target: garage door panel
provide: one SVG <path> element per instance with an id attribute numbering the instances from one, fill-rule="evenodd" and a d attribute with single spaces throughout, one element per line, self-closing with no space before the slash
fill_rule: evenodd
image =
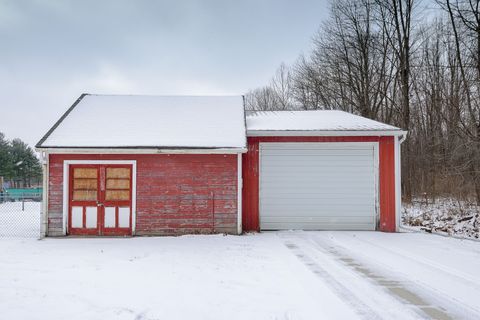
<path id="1" fill-rule="evenodd" d="M 314 160 L 320 156 L 322 157 L 321 161 L 327 161 L 333 159 L 337 159 L 340 157 L 346 157 L 357 160 L 368 159 L 371 153 L 367 152 L 363 152 L 359 155 L 358 151 L 353 150 L 348 153 L 337 153 L 333 154 L 327 153 L 317 153 L 301 154 L 303 153 L 295 154 L 289 154 L 284 152 L 275 154 L 270 154 L 271 150 L 267 150 L 268 155 L 262 155 L 265 159 L 275 161 L 281 161 L 279 160 L 288 161 L 293 161 L 297 160 L 302 161 L 309 161 Z"/>
<path id="2" fill-rule="evenodd" d="M 354 175 L 358 178 L 371 179 L 372 173 L 370 172 L 370 168 L 366 166 L 362 168 L 356 168 L 353 170 L 348 167 L 341 168 L 337 167 L 322 167 L 317 169 L 312 172 L 311 167 L 293 170 L 287 167 L 280 167 L 277 169 L 271 169 L 265 170 L 261 173 L 274 173 L 274 175 L 263 175 L 267 178 L 263 181 L 270 181 L 287 178 L 288 179 L 294 179 L 303 180 L 312 178 L 319 179 L 334 179 L 351 178 L 352 175 Z M 298 173 L 306 172 L 310 174 L 307 176 L 299 176 Z M 341 169 L 342 173 L 336 173 L 333 169 Z M 315 181 L 314 179 L 308 181 Z"/>
<path id="3" fill-rule="evenodd" d="M 313 199 L 309 194 L 295 193 L 297 194 L 290 194 L 288 198 L 283 194 L 271 194 L 262 198 L 262 204 L 275 203 L 290 203 L 294 201 L 300 201 L 314 204 L 318 203 L 317 199 Z M 343 200 L 347 197 L 350 197 L 352 202 L 356 203 L 361 201 L 366 203 L 370 203 L 370 199 L 365 200 L 365 195 L 357 195 L 351 196 L 353 195 L 344 194 L 338 193 L 340 194 L 330 194 L 328 199 L 324 201 L 328 201 L 337 203 L 341 200 Z"/>
<path id="4" fill-rule="evenodd" d="M 272 172 L 287 175 L 306 171 L 312 174 L 321 175 L 326 175 L 337 176 L 343 173 L 345 175 L 349 174 L 364 175 L 369 174 L 369 170 L 371 169 L 371 164 L 361 165 L 357 164 L 340 166 L 332 162 L 328 166 L 319 164 L 312 165 L 308 166 L 304 165 L 294 167 L 295 164 L 285 165 L 280 166 L 280 165 L 269 164 L 269 167 L 264 168 L 263 172 Z M 336 168 L 343 170 L 340 172 L 333 171 Z M 316 169 L 313 171 L 310 169 L 312 168 Z"/>
<path id="5" fill-rule="evenodd" d="M 350 193 L 351 192 L 360 192 L 367 190 L 373 190 L 374 188 L 367 187 L 363 188 L 363 184 L 358 182 L 350 183 L 346 179 L 342 180 L 334 181 L 326 179 L 316 182 L 310 182 L 302 180 L 301 181 L 295 180 L 293 184 L 282 188 L 282 184 L 287 184 L 292 182 L 292 180 L 286 179 L 277 179 L 279 180 L 264 182 L 262 185 L 263 189 L 270 190 L 281 190 L 292 191 L 300 189 L 305 192 L 314 193 L 322 191 L 329 190 L 336 192 Z M 342 188 L 337 188 L 332 184 L 337 184 L 340 183 L 347 184 L 349 185 Z M 364 180 L 363 183 L 374 182 L 372 181 Z"/>
<path id="6" fill-rule="evenodd" d="M 365 209 L 361 210 L 358 208 L 352 208 L 348 211 L 348 215 L 338 215 L 338 212 L 331 207 L 327 207 L 319 209 L 324 211 L 321 216 L 314 214 L 318 213 L 313 210 L 294 210 L 286 208 L 280 209 L 276 212 L 274 216 L 264 216 L 261 221 L 264 222 L 269 218 L 274 221 L 278 218 L 293 216 L 298 218 L 308 221 L 320 218 L 324 218 L 328 217 L 333 218 L 330 220 L 337 220 L 334 218 L 344 219 L 348 219 L 351 217 L 359 217 L 366 218 L 370 223 L 373 222 L 372 216 L 366 213 L 365 214 Z"/>
<path id="7" fill-rule="evenodd" d="M 309 222 L 321 223 L 324 222 L 329 223 L 333 223 L 340 222 L 345 224 L 352 223 L 371 223 L 371 218 L 367 216 L 354 216 L 354 215 L 338 217 L 339 216 L 324 216 L 318 217 L 291 215 L 287 215 L 279 217 L 265 217 L 265 223 L 284 223 L 288 222 L 301 223 L 306 221 Z"/>
<path id="8" fill-rule="evenodd" d="M 278 184 L 266 184 L 262 186 L 262 191 L 265 195 L 274 194 L 280 193 L 280 194 L 301 193 L 306 193 L 312 195 L 320 196 L 319 199 L 328 198 L 328 193 L 337 191 L 337 190 L 330 188 L 327 186 L 305 186 L 299 185 L 295 186 L 293 185 L 283 188 Z M 361 184 L 353 185 L 353 184 L 338 191 L 341 191 L 348 194 L 353 193 L 366 195 L 370 195 L 374 193 L 374 188 L 366 187 L 361 189 Z M 322 193 L 321 195 L 318 193 Z"/>
<path id="9" fill-rule="evenodd" d="M 338 218 L 330 217 L 309 219 L 309 217 L 283 217 L 272 219 L 267 219 L 263 221 L 262 228 L 264 230 L 300 229 L 305 230 L 371 230 L 371 226 L 372 222 L 370 217 L 351 217 L 353 216 Z"/>
<path id="10" fill-rule="evenodd" d="M 354 177 L 359 180 L 353 181 L 351 176 L 349 180 L 347 178 L 336 180 L 332 178 L 324 178 L 312 176 L 311 178 L 303 177 L 302 179 L 292 178 L 287 178 L 281 179 L 280 176 L 277 180 L 271 179 L 273 180 L 262 181 L 262 187 L 268 189 L 272 188 L 289 189 L 295 189 L 299 187 L 304 188 L 311 188 L 335 190 L 346 190 L 354 188 L 356 192 L 357 191 L 361 191 L 359 187 L 364 188 L 371 188 L 365 184 L 375 181 L 372 179 L 359 179 L 359 177 Z"/>
<path id="11" fill-rule="evenodd" d="M 314 205 L 317 209 L 319 206 L 317 199 L 308 198 L 304 197 L 303 198 L 285 197 L 280 197 L 276 198 L 262 198 L 262 206 L 292 206 L 297 207 L 310 206 Z M 341 202 L 338 200 L 343 200 L 344 198 L 339 196 L 323 200 L 322 201 L 322 205 L 345 206 L 368 205 L 369 207 L 373 207 L 371 201 L 365 197 L 359 197 L 353 198 L 347 203 Z"/>
<path id="12" fill-rule="evenodd" d="M 326 153 L 331 154 L 335 153 L 345 154 L 352 153 L 352 151 L 357 151 L 361 153 L 366 151 L 365 147 L 360 146 L 350 145 L 344 144 L 344 146 L 329 144 L 331 145 L 324 144 L 321 149 L 309 148 L 305 148 L 305 143 L 278 143 L 276 146 L 272 144 L 263 143 L 263 150 L 268 150 L 269 154 L 267 155 L 285 153 L 291 155 L 291 150 L 297 151 L 292 155 L 302 154 L 311 154 Z"/>
<path id="13" fill-rule="evenodd" d="M 372 167 L 368 165 L 361 166 L 357 164 L 354 166 L 341 166 L 331 163 L 327 165 L 297 166 L 299 167 L 285 166 L 278 166 L 272 165 L 263 171 L 268 171 L 276 173 L 289 172 L 293 173 L 300 172 L 311 172 L 312 167 L 320 173 L 322 172 L 331 173 L 334 168 L 338 168 L 344 170 L 353 174 L 357 172 L 364 172 Z M 316 171 L 312 173 L 318 173 Z"/>
<path id="14" fill-rule="evenodd" d="M 352 213 L 352 215 L 358 215 L 352 212 L 362 212 L 366 215 L 371 216 L 371 214 L 367 211 L 374 208 L 369 204 L 360 203 L 352 204 L 324 203 L 326 204 L 317 205 L 316 203 L 314 207 L 310 204 L 304 203 L 291 203 L 289 204 L 266 204 L 261 208 L 264 209 L 267 205 L 269 210 L 271 208 L 276 211 L 270 216 L 281 215 L 281 212 L 291 212 L 300 216 L 303 214 L 311 213 L 322 213 L 317 216 L 329 215 L 329 214 L 334 216 L 339 214 L 339 210 L 342 216 L 347 216 Z M 269 214 L 265 214 L 264 216 L 269 216 Z"/>
<path id="15" fill-rule="evenodd" d="M 338 189 L 343 189 L 347 183 L 354 184 L 358 181 L 361 183 L 374 181 L 370 174 L 355 175 L 355 181 L 352 181 L 352 175 L 349 174 L 336 177 L 331 173 L 323 175 L 317 173 L 313 173 L 308 176 L 302 175 L 301 177 L 298 172 L 294 174 L 288 174 L 276 173 L 268 172 L 273 176 L 267 179 L 263 179 L 262 181 L 264 185 L 270 184 L 274 184 L 278 182 L 288 182 L 323 185 L 328 184 L 330 187 Z M 343 184 L 338 184 L 339 181 Z"/>
<path id="16" fill-rule="evenodd" d="M 352 175 L 365 178 L 371 177 L 373 171 L 370 165 L 361 167 L 361 166 L 352 167 L 346 166 L 342 167 L 333 165 L 329 166 L 305 166 L 294 168 L 290 166 L 273 166 L 262 170 L 262 178 L 266 181 L 280 177 L 286 177 L 302 179 L 302 178 L 315 177 L 320 178 L 324 177 L 335 178 L 349 177 Z M 310 174 L 307 176 L 299 176 L 298 173 L 306 173 Z M 272 175 L 267 174 L 272 172 Z"/>
<path id="17" fill-rule="evenodd" d="M 358 151 L 354 149 L 344 153 L 335 151 L 331 153 L 328 149 L 326 152 L 313 152 L 309 153 L 299 152 L 294 154 L 286 151 L 286 150 L 281 152 L 275 151 L 267 150 L 268 154 L 261 155 L 264 157 L 271 160 L 278 161 L 282 159 L 286 161 L 303 160 L 310 160 L 318 158 L 318 156 L 324 157 L 320 160 L 328 160 L 334 158 L 342 157 L 346 157 L 354 159 L 365 159 L 369 158 L 370 154 L 368 151 L 362 150 Z"/>
<path id="18" fill-rule="evenodd" d="M 374 149 L 372 144 L 359 144 L 354 147 L 339 143 L 334 146 L 320 143 L 261 143 L 260 148 L 260 224 L 262 230 L 295 229 L 318 230 L 375 230 L 375 185 L 374 162 Z"/>
<path id="19" fill-rule="evenodd" d="M 277 167 L 295 169 L 303 167 L 342 167 L 365 168 L 370 166 L 371 162 L 363 160 L 353 160 L 356 162 L 337 160 L 333 158 L 332 160 L 318 161 L 310 160 L 312 161 L 300 161 L 284 162 L 286 161 L 271 162 L 270 165 L 271 168 L 279 168 Z M 269 159 L 261 159 L 267 161 Z M 293 164 L 296 167 L 292 167 Z"/>

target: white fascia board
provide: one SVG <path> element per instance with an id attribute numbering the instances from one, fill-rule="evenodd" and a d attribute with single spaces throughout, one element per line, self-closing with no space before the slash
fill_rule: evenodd
<path id="1" fill-rule="evenodd" d="M 318 130 L 306 130 L 302 131 L 296 130 L 277 130 L 273 131 L 269 130 L 247 130 L 247 136 L 251 137 L 274 136 L 400 136 L 405 135 L 408 131 L 398 130 L 385 131 L 365 130 L 343 131 L 339 130 L 337 131 L 331 130 L 324 131 Z"/>
<path id="2" fill-rule="evenodd" d="M 243 153 L 247 152 L 247 148 L 229 148 L 207 149 L 157 149 L 129 148 L 125 149 L 119 148 L 36 148 L 37 152 L 47 151 L 51 154 L 121 154 L 234 154 Z"/>

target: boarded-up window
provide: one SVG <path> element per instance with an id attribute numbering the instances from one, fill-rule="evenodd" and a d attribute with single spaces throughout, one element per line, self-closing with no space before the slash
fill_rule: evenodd
<path id="1" fill-rule="evenodd" d="M 97 201 L 98 176 L 98 170 L 95 168 L 73 168 L 73 200 L 78 201 Z"/>
<path id="2" fill-rule="evenodd" d="M 130 190 L 131 168 L 106 168 L 106 187 L 105 200 L 110 201 L 130 201 Z"/>

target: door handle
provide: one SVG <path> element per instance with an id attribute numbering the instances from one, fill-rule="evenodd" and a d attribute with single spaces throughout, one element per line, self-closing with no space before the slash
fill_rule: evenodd
<path id="1" fill-rule="evenodd" d="M 97 201 L 97 207 L 103 206 L 103 203 L 101 203 Z"/>

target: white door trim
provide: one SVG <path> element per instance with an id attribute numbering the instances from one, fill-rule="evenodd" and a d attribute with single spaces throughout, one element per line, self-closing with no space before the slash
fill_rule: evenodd
<path id="1" fill-rule="evenodd" d="M 242 232 L 242 204 L 243 188 L 242 167 L 242 154 L 238 154 L 237 157 L 237 233 L 240 235 Z"/>
<path id="2" fill-rule="evenodd" d="M 258 189 L 259 195 L 258 199 L 259 203 L 258 205 L 259 211 L 259 222 L 261 215 L 261 196 L 262 192 L 261 191 L 262 185 L 261 180 L 262 176 L 261 171 L 262 156 L 262 152 L 263 146 L 270 145 L 286 144 L 299 145 L 307 145 L 311 144 L 320 145 L 323 147 L 345 147 L 366 146 L 370 146 L 373 148 L 373 152 L 374 178 L 374 207 L 375 211 L 374 216 L 374 222 L 375 230 L 378 230 L 378 227 L 380 219 L 380 215 L 379 200 L 380 196 L 379 189 L 379 141 L 375 141 L 371 142 L 259 142 L 259 165 L 258 169 L 259 191 Z M 260 229 L 261 231 L 261 225 L 259 225 Z"/>
<path id="3" fill-rule="evenodd" d="M 128 164 L 132 165 L 132 231 L 132 235 L 135 235 L 136 219 L 136 179 L 137 173 L 136 168 L 136 160 L 64 160 L 63 165 L 63 235 L 66 235 L 68 230 L 67 228 L 68 224 L 68 205 L 69 201 L 68 197 L 69 193 L 69 165 L 78 164 L 82 165 L 83 164 Z"/>

